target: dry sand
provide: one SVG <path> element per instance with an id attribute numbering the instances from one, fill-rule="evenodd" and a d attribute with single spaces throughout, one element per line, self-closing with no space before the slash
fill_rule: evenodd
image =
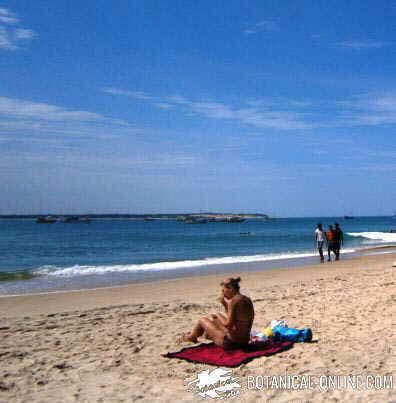
<path id="1" fill-rule="evenodd" d="M 217 302 L 219 276 L 208 276 L 87 291 L 0 298 L 1 317 L 0 326 L 0 402 L 7 402 L 152 402 L 195 401 L 204 400 L 187 390 L 186 383 L 194 379 L 200 371 L 214 367 L 165 358 L 161 354 L 179 349 L 187 344 L 177 345 L 176 336 L 189 329 L 201 315 L 221 309 Z M 395 255 L 384 255 L 360 257 L 335 263 L 299 268 L 252 273 L 239 273 L 242 278 L 242 292 L 252 297 L 255 305 L 256 317 L 253 329 L 262 330 L 271 319 L 284 319 L 290 327 L 312 327 L 315 343 L 296 343 L 292 349 L 277 355 L 260 358 L 233 370 L 232 376 L 239 378 L 242 389 L 235 401 L 253 402 L 258 400 L 275 402 L 296 401 L 335 401 L 388 402 L 395 401 L 393 389 L 358 389 L 346 388 L 323 390 L 318 387 L 311 390 L 250 390 L 246 388 L 247 376 L 306 375 L 317 377 L 323 375 L 362 375 L 393 375 L 396 390 L 395 328 L 396 320 L 396 275 L 392 263 L 396 260 Z"/>

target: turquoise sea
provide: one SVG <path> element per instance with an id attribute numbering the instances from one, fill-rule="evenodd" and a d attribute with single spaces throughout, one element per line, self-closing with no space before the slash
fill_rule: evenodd
<path id="1" fill-rule="evenodd" d="M 34 220 L 24 219 L 0 220 L 0 295 L 4 295 L 110 286 L 129 283 L 195 275 L 221 273 L 236 271 L 262 270 L 268 268 L 303 265 L 318 261 L 312 234 L 318 221 L 326 225 L 339 222 L 345 234 L 344 259 L 371 246 L 386 245 L 396 245 L 396 233 L 389 232 L 396 227 L 396 221 L 390 217 L 357 217 L 347 220 L 337 217 L 317 218 L 282 218 L 266 220 L 252 219 L 239 223 L 212 223 L 193 225 L 167 219 L 150 221 L 134 219 L 93 219 L 90 224 L 79 223 L 69 224 L 59 222 L 52 224 L 36 224 Z"/>

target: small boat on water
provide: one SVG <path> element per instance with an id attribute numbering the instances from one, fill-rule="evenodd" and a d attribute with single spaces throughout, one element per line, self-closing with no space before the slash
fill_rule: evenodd
<path id="1" fill-rule="evenodd" d="M 41 224 L 52 224 L 57 222 L 57 219 L 55 217 L 49 216 L 43 217 L 45 216 L 40 216 L 36 218 L 36 223 Z"/>
<path id="2" fill-rule="evenodd" d="M 217 217 L 216 222 L 231 223 L 240 223 L 245 221 L 245 218 L 233 216 L 231 217 L 226 217 L 218 218 Z"/>
<path id="3" fill-rule="evenodd" d="M 228 218 L 225 222 L 230 223 L 240 223 L 245 221 L 245 219 L 240 217 L 230 217 L 232 218 Z"/>
<path id="4" fill-rule="evenodd" d="M 344 216 L 344 219 L 354 219 L 354 217 L 352 216 Z"/>
<path id="5" fill-rule="evenodd" d="M 205 224 L 209 221 L 208 220 L 200 218 L 195 217 L 191 217 L 184 220 L 185 225 L 186 224 Z"/>

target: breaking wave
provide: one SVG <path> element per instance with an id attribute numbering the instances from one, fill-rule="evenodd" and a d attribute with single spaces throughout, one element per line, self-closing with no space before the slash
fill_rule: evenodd
<path id="1" fill-rule="evenodd" d="M 378 242 L 383 243 L 396 243 L 396 233 L 384 232 L 361 232 L 357 233 L 347 233 L 349 236 L 365 238 L 369 240 Z"/>
<path id="2" fill-rule="evenodd" d="M 82 275 L 105 274 L 112 272 L 125 273 L 136 273 L 146 271 L 161 271 L 193 268 L 198 267 L 212 265 L 217 265 L 239 263 L 246 263 L 272 261 L 312 257 L 317 255 L 317 253 L 309 252 L 288 252 L 290 253 L 244 256 L 209 258 L 198 260 L 190 260 L 167 262 L 163 262 L 139 264 L 98 266 L 78 265 L 63 268 L 55 266 L 42 266 L 34 271 L 35 274 L 52 276 L 69 277 Z M 354 252 L 353 248 L 348 250 L 343 250 L 343 252 Z"/>

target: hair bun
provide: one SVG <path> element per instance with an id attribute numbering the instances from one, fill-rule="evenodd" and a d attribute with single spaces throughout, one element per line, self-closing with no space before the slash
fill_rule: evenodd
<path id="1" fill-rule="evenodd" d="M 239 283 L 241 280 L 241 278 L 240 277 L 234 278 L 230 277 L 220 283 L 221 286 L 224 286 L 228 288 L 233 288 L 238 291 L 239 291 Z"/>

